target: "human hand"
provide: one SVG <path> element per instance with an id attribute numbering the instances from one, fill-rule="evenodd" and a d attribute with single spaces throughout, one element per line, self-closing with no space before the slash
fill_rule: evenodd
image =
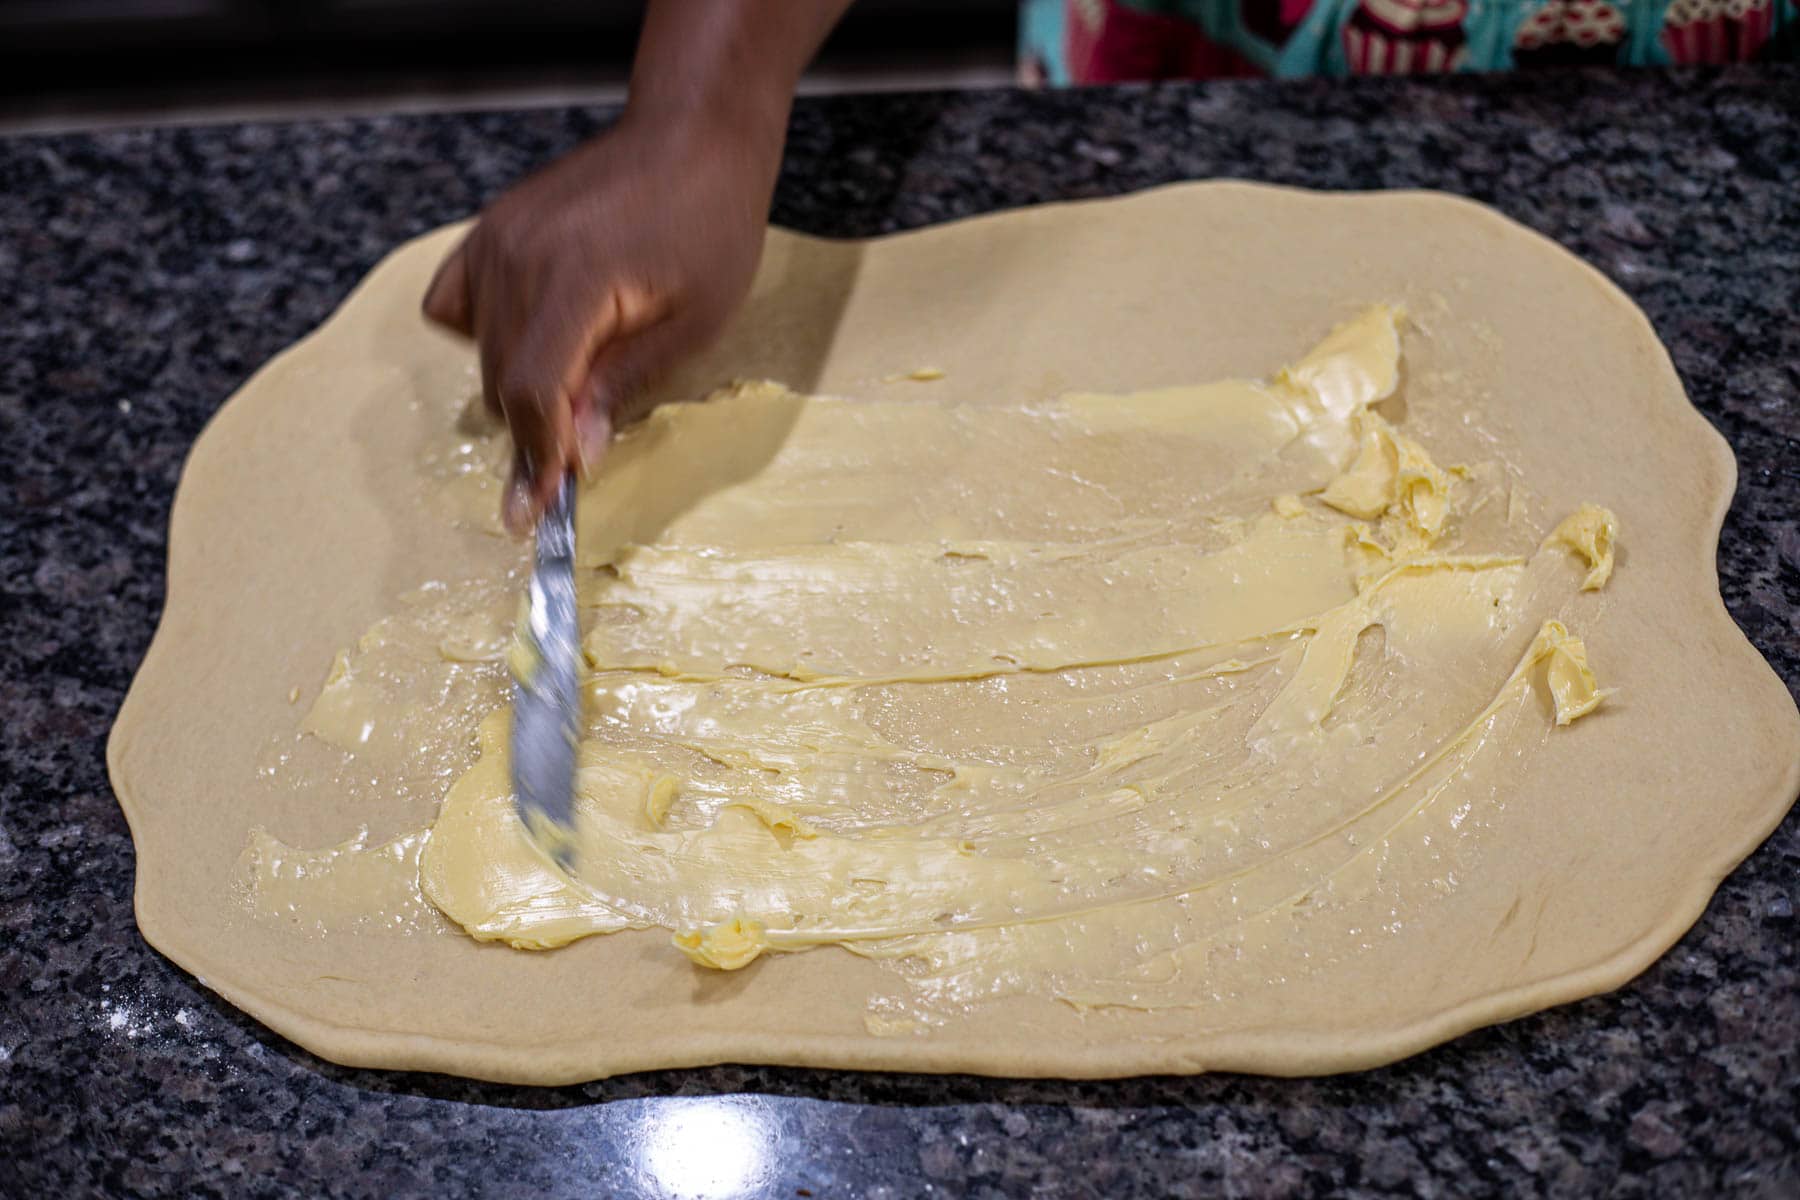
<path id="1" fill-rule="evenodd" d="M 783 133 L 715 111 L 652 115 L 629 112 L 614 128 L 513 187 L 485 209 L 476 226 L 442 263 L 423 301 L 426 317 L 479 343 L 484 403 L 510 427 L 516 454 L 502 505 L 502 518 L 513 533 L 527 533 L 569 470 L 591 470 L 647 385 L 678 359 L 710 342 L 747 291 L 760 255 Z"/>

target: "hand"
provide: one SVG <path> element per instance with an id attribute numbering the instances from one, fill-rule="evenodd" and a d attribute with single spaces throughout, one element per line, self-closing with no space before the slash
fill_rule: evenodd
<path id="1" fill-rule="evenodd" d="M 423 301 L 426 317 L 479 342 L 483 400 L 509 426 L 517 449 L 501 512 L 514 533 L 528 532 L 568 470 L 594 468 L 632 401 L 675 360 L 712 340 L 747 290 L 759 259 L 783 132 L 697 108 L 659 116 L 629 112 L 616 127 L 500 195 L 440 267 Z"/>

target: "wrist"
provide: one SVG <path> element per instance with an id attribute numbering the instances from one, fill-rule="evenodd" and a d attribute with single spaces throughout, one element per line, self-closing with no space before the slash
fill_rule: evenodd
<path id="1" fill-rule="evenodd" d="M 798 77 L 848 0 L 650 0 L 631 76 L 625 120 L 661 131 L 696 132 L 755 147 L 778 159 Z"/>
<path id="2" fill-rule="evenodd" d="M 736 86 L 730 88 L 704 85 L 640 87 L 634 78 L 620 124 L 677 138 L 720 141 L 771 149 L 778 156 L 791 110 L 791 88 L 779 87 Z"/>
<path id="3" fill-rule="evenodd" d="M 684 173 L 706 166 L 721 169 L 747 189 L 746 194 L 758 194 L 764 213 L 780 169 L 790 105 L 786 96 L 761 98 L 753 102 L 741 93 L 732 97 L 705 97 L 690 93 L 674 103 L 655 93 L 630 100 L 620 121 L 620 132 L 636 140 L 646 153 Z"/>

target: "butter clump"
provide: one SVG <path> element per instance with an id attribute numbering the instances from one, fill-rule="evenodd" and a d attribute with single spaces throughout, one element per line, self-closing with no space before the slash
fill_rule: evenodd
<path id="1" fill-rule="evenodd" d="M 1551 533 L 1544 544 L 1560 543 L 1581 556 L 1591 568 L 1580 587 L 1584 591 L 1598 590 L 1609 580 L 1614 564 L 1618 525 L 1616 516 L 1611 510 L 1591 503 L 1583 503 L 1576 511 L 1562 521 Z"/>
<path id="2" fill-rule="evenodd" d="M 661 828 L 665 825 L 668 813 L 679 793 L 679 781 L 673 775 L 663 775 L 654 781 L 644 794 L 643 812 L 650 828 Z"/>
<path id="3" fill-rule="evenodd" d="M 1449 510 L 1449 477 L 1418 443 L 1398 432 L 1389 422 L 1371 411 L 1359 414 L 1360 432 L 1357 456 L 1348 469 L 1332 481 L 1319 496 L 1323 502 L 1351 516 L 1369 520 L 1393 511 L 1402 516 L 1410 528 L 1427 544 L 1442 532 Z"/>
<path id="4" fill-rule="evenodd" d="M 770 945 L 763 925 L 755 920 L 739 916 L 699 930 L 676 935 L 672 940 L 675 946 L 696 964 L 721 970 L 736 970 L 746 966 L 760 956 Z"/>
<path id="5" fill-rule="evenodd" d="M 1340 324 L 1297 363 L 1278 372 L 1277 381 L 1315 395 L 1334 419 L 1346 420 L 1364 406 L 1392 395 L 1399 382 L 1400 343 L 1398 325 L 1405 315 L 1402 309 L 1377 305 Z"/>
<path id="6" fill-rule="evenodd" d="M 1571 635 L 1564 625 L 1556 621 L 1546 621 L 1539 635 L 1547 656 L 1546 677 L 1556 711 L 1556 726 L 1566 726 L 1595 710 L 1615 690 L 1600 688 L 1588 661 L 1584 643 Z"/>

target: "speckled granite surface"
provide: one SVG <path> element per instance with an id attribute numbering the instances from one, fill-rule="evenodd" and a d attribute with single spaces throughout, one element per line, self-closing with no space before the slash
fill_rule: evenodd
<path id="1" fill-rule="evenodd" d="M 167 508 L 185 452 L 204 420 L 258 363 L 311 328 L 395 242 L 473 209 L 514 177 L 600 127 L 605 113 L 546 111 L 0 140 L 0 1046 L 0 1195 L 701 1195 L 1138 1194 L 1800 1195 L 1800 817 L 1794 816 L 1724 884 L 1699 926 L 1645 975 L 1619 992 L 1474 1035 L 1382 1071 L 1310 1082 L 1213 1076 L 1078 1084 L 719 1068 L 540 1091 L 341 1069 L 311 1058 L 221 1003 L 141 942 L 131 917 L 132 848 L 104 774 L 103 739 L 159 613 Z M 1743 471 L 1718 560 L 1730 611 L 1794 689 L 1800 677 L 1800 69 L 1774 68 L 1713 74 L 1582 74 L 1424 83 L 1262 84 L 1034 95 L 1005 92 L 809 101 L 799 109 L 775 217 L 812 232 L 861 236 L 1001 207 L 1220 174 L 1327 187 L 1441 187 L 1485 200 L 1600 265 L 1648 310 L 1699 408 L 1731 439 Z"/>

